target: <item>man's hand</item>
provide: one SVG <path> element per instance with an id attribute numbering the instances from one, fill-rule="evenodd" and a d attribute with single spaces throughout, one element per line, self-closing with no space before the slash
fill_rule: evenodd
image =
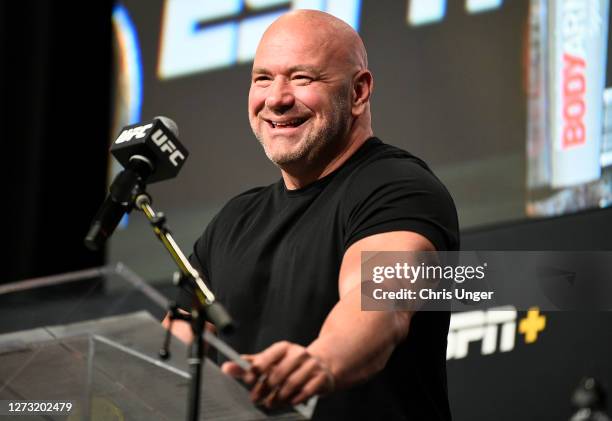
<path id="1" fill-rule="evenodd" d="M 319 358 L 311 354 L 307 348 L 294 343 L 283 341 L 274 344 L 260 353 L 251 355 L 246 355 L 242 357 L 251 363 L 251 370 L 245 371 L 233 362 L 225 362 L 222 367 L 223 372 L 236 378 L 241 378 L 247 385 L 254 385 L 251 392 L 251 398 L 253 402 L 260 403 L 269 408 L 277 407 L 289 404 L 295 405 L 303 402 L 315 395 L 325 395 L 331 393 L 334 389 L 334 378 L 328 366 Z"/>

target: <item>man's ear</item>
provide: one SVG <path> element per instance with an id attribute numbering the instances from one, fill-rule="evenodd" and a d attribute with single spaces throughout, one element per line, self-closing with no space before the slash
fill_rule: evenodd
<path id="1" fill-rule="evenodd" d="M 353 77 L 352 90 L 352 114 L 356 117 L 364 113 L 366 109 L 373 91 L 374 86 L 373 77 L 369 70 L 361 70 Z"/>

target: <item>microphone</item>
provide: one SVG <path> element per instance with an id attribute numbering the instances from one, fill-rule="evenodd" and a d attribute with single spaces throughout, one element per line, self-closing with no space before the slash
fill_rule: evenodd
<path id="1" fill-rule="evenodd" d="M 146 184 L 161 181 L 175 177 L 181 169 L 189 154 L 185 147 L 178 141 L 178 128 L 175 122 L 169 118 L 163 116 L 159 116 L 151 120 L 124 127 L 119 135 L 110 148 L 111 153 L 124 168 L 114 179 L 109 190 L 109 194 L 97 213 L 84 240 L 87 247 L 92 250 L 98 250 L 112 234 L 122 218 L 124 214 L 131 212 L 135 196 L 142 191 Z"/>

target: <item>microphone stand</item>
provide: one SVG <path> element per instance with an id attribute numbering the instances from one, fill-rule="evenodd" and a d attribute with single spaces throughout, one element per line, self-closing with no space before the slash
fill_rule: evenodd
<path id="1" fill-rule="evenodd" d="M 166 359 L 170 357 L 169 349 L 171 337 L 171 330 L 173 322 L 178 319 L 190 322 L 193 334 L 193 339 L 190 345 L 188 363 L 190 368 L 191 378 L 188 401 L 188 421 L 197 421 L 199 417 L 199 407 L 202 371 L 202 366 L 204 362 L 204 351 L 205 347 L 203 331 L 206 320 L 212 322 L 220 331 L 227 332 L 232 329 L 232 320 L 221 304 L 215 301 L 215 296 L 208 288 L 199 273 L 190 263 L 175 241 L 165 224 L 166 219 L 163 213 L 155 211 L 151 206 L 151 198 L 144 190 L 137 194 L 135 201 L 135 206 L 144 213 L 153 228 L 155 234 L 165 247 L 180 270 L 180 275 L 177 280 L 179 286 L 188 281 L 195 286 L 195 301 L 190 314 L 181 313 L 175 303 L 169 303 L 169 324 L 164 343 L 159 353 L 161 359 Z"/>

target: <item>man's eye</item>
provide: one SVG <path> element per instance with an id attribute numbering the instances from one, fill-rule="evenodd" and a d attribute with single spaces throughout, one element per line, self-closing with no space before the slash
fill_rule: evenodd
<path id="1" fill-rule="evenodd" d="M 292 78 L 295 80 L 300 83 L 309 83 L 313 81 L 313 78 L 307 75 L 296 75 Z"/>
<path id="2" fill-rule="evenodd" d="M 253 79 L 255 83 L 259 82 L 263 82 L 268 81 L 271 79 L 267 76 L 258 76 Z"/>

